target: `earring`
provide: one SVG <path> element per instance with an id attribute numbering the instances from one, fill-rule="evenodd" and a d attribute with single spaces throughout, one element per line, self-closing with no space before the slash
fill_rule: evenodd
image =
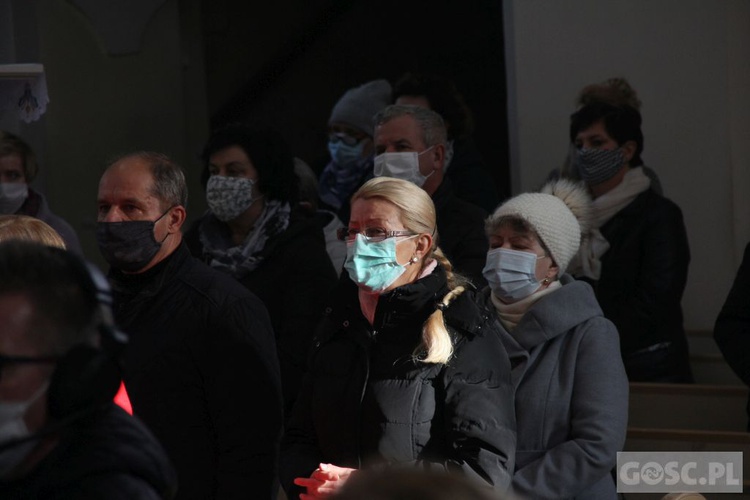
<path id="1" fill-rule="evenodd" d="M 418 262 L 419 258 L 416 256 L 412 256 L 409 260 L 410 263 L 413 264 L 417 262 Z"/>
<path id="2" fill-rule="evenodd" d="M 542 281 L 543 285 L 545 285 L 545 286 L 550 284 L 551 280 L 549 277 L 545 277 Z"/>

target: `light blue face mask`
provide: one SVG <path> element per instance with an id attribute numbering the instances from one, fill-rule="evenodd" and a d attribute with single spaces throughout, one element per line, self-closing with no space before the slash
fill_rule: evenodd
<path id="1" fill-rule="evenodd" d="M 398 264 L 396 250 L 397 238 L 388 238 L 378 242 L 369 242 L 362 234 L 357 234 L 353 243 L 347 245 L 347 255 L 344 266 L 352 280 L 359 285 L 373 292 L 382 292 L 397 280 L 406 270 L 406 265 Z M 404 239 L 408 239 L 418 236 L 414 235 Z"/>
<path id="2" fill-rule="evenodd" d="M 503 248 L 489 249 L 486 265 L 483 270 L 483 275 L 487 281 L 494 295 L 506 303 L 511 303 L 523 299 L 538 290 L 541 284 L 536 277 L 536 261 L 541 258 L 534 253 Z"/>
<path id="3" fill-rule="evenodd" d="M 365 141 L 363 140 L 352 146 L 345 144 L 342 140 L 334 141 L 329 140 L 328 145 L 328 150 L 333 161 L 340 166 L 344 166 L 358 161 L 361 157 L 364 149 Z"/>

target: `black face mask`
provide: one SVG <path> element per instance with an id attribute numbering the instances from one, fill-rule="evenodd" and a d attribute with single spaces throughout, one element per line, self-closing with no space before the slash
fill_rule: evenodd
<path id="1" fill-rule="evenodd" d="M 170 208 L 154 221 L 98 222 L 96 232 L 96 238 L 101 254 L 112 267 L 127 272 L 136 272 L 147 266 L 160 249 L 163 242 L 156 241 L 154 234 L 154 225 L 169 212 Z"/>

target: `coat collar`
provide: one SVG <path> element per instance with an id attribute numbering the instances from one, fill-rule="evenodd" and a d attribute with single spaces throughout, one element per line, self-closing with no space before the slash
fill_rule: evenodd
<path id="1" fill-rule="evenodd" d="M 567 274 L 560 277 L 562 287 L 537 301 L 523 316 L 516 327 L 509 334 L 519 345 L 528 351 L 535 347 L 564 334 L 581 323 L 595 316 L 602 316 L 602 311 L 589 284 L 583 281 L 576 280 Z M 490 290 L 487 286 L 482 293 L 482 302 L 493 307 L 489 298 Z"/>
<path id="2" fill-rule="evenodd" d="M 412 283 L 402 286 L 379 296 L 374 322 L 371 327 L 361 312 L 358 297 L 358 288 L 345 271 L 342 272 L 339 283 L 331 296 L 331 304 L 325 311 L 330 326 L 319 333 L 318 340 L 322 341 L 331 337 L 339 330 L 361 325 L 357 330 L 366 330 L 380 339 L 414 343 L 419 341 L 423 324 L 434 311 L 449 291 L 445 269 L 439 264 L 432 273 Z M 492 318 L 492 310 L 480 307 L 473 298 L 473 291 L 469 288 L 452 301 L 444 313 L 445 322 L 450 328 L 464 336 L 481 335 Z M 415 333 L 413 337 L 404 334 L 405 329 Z"/>

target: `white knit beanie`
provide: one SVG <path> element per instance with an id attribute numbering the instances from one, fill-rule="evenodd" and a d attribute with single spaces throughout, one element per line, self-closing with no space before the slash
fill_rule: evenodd
<path id="1" fill-rule="evenodd" d="M 570 261 L 579 249 L 581 237 L 588 229 L 589 223 L 591 198 L 583 184 L 561 179 L 546 184 L 540 192 L 520 194 L 503 203 L 490 217 L 487 222 L 487 228 L 496 228 L 503 217 L 517 217 L 527 222 L 549 250 L 552 258 L 559 268 L 558 275 L 562 275 Z"/>
<path id="2" fill-rule="evenodd" d="M 347 91 L 336 103 L 329 119 L 329 125 L 333 122 L 341 122 L 353 126 L 373 138 L 374 128 L 373 119 L 375 114 L 391 102 L 391 87 L 388 81 L 384 79 L 380 79 L 369 82 Z"/>

